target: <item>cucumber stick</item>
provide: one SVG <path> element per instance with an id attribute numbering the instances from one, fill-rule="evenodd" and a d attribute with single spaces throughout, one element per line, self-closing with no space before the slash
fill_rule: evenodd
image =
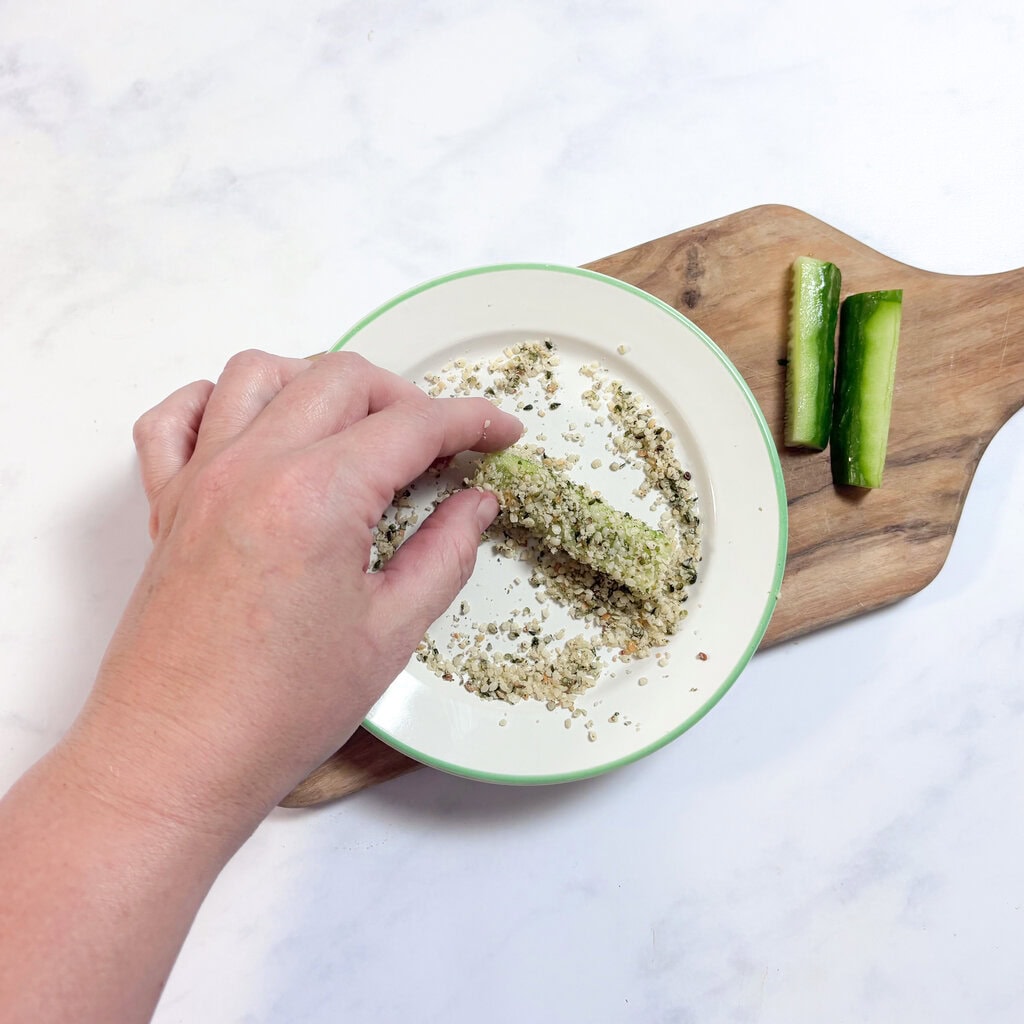
<path id="1" fill-rule="evenodd" d="M 823 450 L 828 444 L 832 418 L 836 327 L 839 310 L 841 275 L 835 264 L 804 256 L 793 263 L 792 299 L 788 345 L 785 405 L 785 446 Z"/>
<path id="2" fill-rule="evenodd" d="M 902 289 L 861 293 L 848 296 L 841 307 L 839 343 L 831 442 L 832 475 L 835 483 L 870 488 L 881 486 L 887 447 L 902 310 Z"/>
<path id="3" fill-rule="evenodd" d="M 486 455 L 472 483 L 495 493 L 503 512 L 510 523 L 530 532 L 554 551 L 563 551 L 575 560 L 586 564 L 643 595 L 656 594 L 674 565 L 675 545 L 669 536 L 625 512 L 612 508 L 586 487 L 574 483 L 563 473 L 513 449 Z"/>

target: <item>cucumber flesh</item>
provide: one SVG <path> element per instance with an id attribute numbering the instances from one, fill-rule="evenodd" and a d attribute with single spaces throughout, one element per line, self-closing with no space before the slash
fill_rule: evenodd
<path id="1" fill-rule="evenodd" d="M 861 293 L 848 296 L 841 308 L 837 373 L 831 444 L 832 475 L 835 483 L 870 488 L 881 486 L 887 448 L 902 310 L 902 289 Z"/>
<path id="2" fill-rule="evenodd" d="M 786 446 L 823 450 L 828 444 L 832 420 L 836 325 L 838 316 L 841 275 L 839 269 L 832 263 L 804 256 L 793 263 L 793 288 L 787 356 L 784 441 Z"/>

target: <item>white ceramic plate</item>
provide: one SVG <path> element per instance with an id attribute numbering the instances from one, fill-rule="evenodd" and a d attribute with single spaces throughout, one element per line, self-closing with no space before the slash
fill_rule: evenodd
<path id="1" fill-rule="evenodd" d="M 486 781 L 522 784 L 562 782 L 592 776 L 640 758 L 667 743 L 697 722 L 728 690 L 758 646 L 774 609 L 786 560 L 787 520 L 783 478 L 773 440 L 755 399 L 732 363 L 698 327 L 653 296 L 609 277 L 573 268 L 532 263 L 478 268 L 431 281 L 392 300 L 356 324 L 335 347 L 358 351 L 377 363 L 416 381 L 457 357 L 488 361 L 514 341 L 549 338 L 559 352 L 562 408 L 540 420 L 524 412 L 530 442 L 543 433 L 549 453 L 582 455 L 574 476 L 601 490 L 612 503 L 654 521 L 631 493 L 639 479 L 609 472 L 603 432 L 592 425 L 582 448 L 561 440 L 564 429 L 595 419 L 580 398 L 586 386 L 576 367 L 596 361 L 648 400 L 660 422 L 674 432 L 681 464 L 692 473 L 702 524 L 703 560 L 681 629 L 670 641 L 668 665 L 660 668 L 654 658 L 613 666 L 577 703 L 587 711 L 566 729 L 564 710 L 549 711 L 543 703 L 486 701 L 439 677 L 415 658 L 368 714 L 365 727 L 386 742 L 419 761 L 450 772 Z M 519 607 L 531 600 L 531 587 L 513 580 L 528 573 L 480 548 L 477 571 L 462 595 L 476 616 L 500 617 L 509 602 Z M 600 470 L 590 469 L 594 457 L 603 460 Z"/>

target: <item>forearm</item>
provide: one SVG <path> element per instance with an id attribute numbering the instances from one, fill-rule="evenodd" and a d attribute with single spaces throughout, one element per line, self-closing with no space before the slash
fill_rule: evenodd
<path id="1" fill-rule="evenodd" d="M 448 497 L 419 527 L 380 573 L 365 571 L 373 531 L 394 494 L 437 461 L 465 450 L 496 451 L 519 438 L 523 425 L 482 398 L 430 399 L 411 384 L 349 353 L 328 354 L 314 363 L 246 352 L 230 362 L 215 385 L 199 381 L 175 393 L 136 423 L 135 435 L 151 516 L 154 550 L 111 644 L 88 704 L 68 736 L 0 802 L 0 1022 L 131 1022 L 148 1020 L 203 897 L 225 863 L 289 789 L 344 742 L 407 660 L 421 636 L 470 577 L 481 533 L 498 512 L 494 497 L 472 489 Z"/>
<path id="2" fill-rule="evenodd" d="M 0 905 L 0 1022 L 147 1022 L 201 902 L 218 873 L 248 833 L 248 829 L 202 829 L 162 816 L 144 804 L 132 807 L 132 786 L 118 787 L 116 778 L 99 787 L 87 777 L 94 766 L 82 767 L 80 753 L 62 744 L 25 775 L 0 803 L 0 878 L 4 879 Z"/>

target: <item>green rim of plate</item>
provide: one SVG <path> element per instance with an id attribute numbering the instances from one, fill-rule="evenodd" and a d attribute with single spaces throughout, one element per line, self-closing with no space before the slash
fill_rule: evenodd
<path id="1" fill-rule="evenodd" d="M 771 432 L 758 403 L 743 377 L 723 351 L 694 323 L 665 302 L 635 286 L 603 274 L 577 267 L 535 262 L 519 262 L 470 268 L 427 281 L 394 297 L 365 316 L 347 331 L 329 351 L 338 351 L 370 324 L 395 307 L 427 291 L 459 279 L 488 274 L 522 271 L 541 271 L 590 278 L 629 293 L 649 303 L 684 325 L 718 358 L 742 392 L 755 418 L 771 462 L 778 504 L 779 526 L 773 582 L 759 622 L 745 650 L 717 689 L 700 708 L 681 723 L 651 743 L 623 757 L 578 771 L 532 776 L 516 775 L 475 770 L 425 753 L 397 739 L 367 719 L 362 723 L 365 729 L 396 750 L 425 765 L 462 777 L 487 782 L 514 785 L 546 785 L 577 781 L 598 776 L 641 759 L 673 741 L 702 719 L 724 696 L 749 662 L 762 640 L 777 603 L 785 566 L 788 541 L 788 509 L 782 468 Z"/>

